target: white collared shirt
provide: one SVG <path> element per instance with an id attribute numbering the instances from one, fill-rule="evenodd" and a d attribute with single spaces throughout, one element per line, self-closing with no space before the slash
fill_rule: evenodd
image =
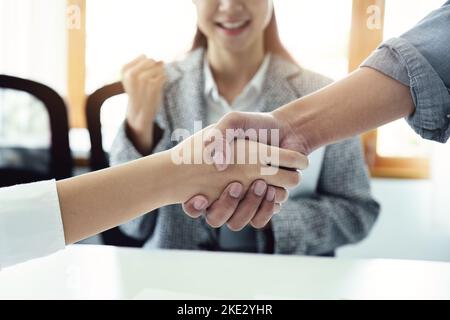
<path id="1" fill-rule="evenodd" d="M 236 98 L 231 105 L 220 94 L 214 79 L 206 57 L 204 59 L 204 68 L 203 68 L 205 84 L 204 91 L 208 109 L 208 125 L 216 122 L 226 114 L 231 111 L 254 111 L 255 107 L 261 102 L 261 95 L 265 78 L 270 62 L 270 54 L 267 54 L 264 59 L 261 65 L 256 73 L 241 93 Z"/>
<path id="2" fill-rule="evenodd" d="M 65 248 L 65 238 L 59 202 L 55 180 L 20 185 L 4 188 L 0 188 L 0 268 L 9 266 L 32 259 L 44 256 Z"/>
<path id="3" fill-rule="evenodd" d="M 270 64 L 270 54 L 267 54 L 257 72 L 243 90 L 230 105 L 220 94 L 214 79 L 206 57 L 204 59 L 204 64 L 203 68 L 205 84 L 204 93 L 207 104 L 208 115 L 207 120 L 209 125 L 216 122 L 226 114 L 231 111 L 254 111 L 261 102 L 261 95 L 265 78 Z M 256 235 L 255 231 L 252 227 L 247 226 L 238 232 L 233 232 L 225 225 L 219 229 L 217 241 L 221 251 L 257 252 Z"/>

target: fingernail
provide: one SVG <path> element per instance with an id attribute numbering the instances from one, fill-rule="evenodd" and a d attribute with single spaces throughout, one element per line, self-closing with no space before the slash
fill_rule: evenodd
<path id="1" fill-rule="evenodd" d="M 270 202 L 273 202 L 275 198 L 275 188 L 271 187 L 269 187 L 266 195 L 266 200 Z"/>
<path id="2" fill-rule="evenodd" d="M 199 210 L 203 210 L 206 209 L 207 201 L 203 199 L 196 199 L 194 202 L 194 207 L 195 209 L 201 211 Z"/>
<path id="3" fill-rule="evenodd" d="M 274 214 L 278 214 L 281 210 L 281 207 L 277 207 L 274 211 L 273 215 Z"/>
<path id="4" fill-rule="evenodd" d="M 242 189 L 243 189 L 241 184 L 239 183 L 233 183 L 229 191 L 230 196 L 234 198 L 240 198 L 241 192 L 242 194 Z"/>
<path id="5" fill-rule="evenodd" d="M 266 189 L 267 186 L 265 182 L 261 181 L 257 181 L 255 185 L 254 192 L 257 196 L 261 196 L 265 193 Z"/>

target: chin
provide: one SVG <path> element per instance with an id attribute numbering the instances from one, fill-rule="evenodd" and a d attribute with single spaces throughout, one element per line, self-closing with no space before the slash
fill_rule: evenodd
<path id="1" fill-rule="evenodd" d="M 251 41 L 249 40 L 236 41 L 238 39 L 235 39 L 235 41 L 222 41 L 220 43 L 221 47 L 227 51 L 234 54 L 243 53 L 247 51 L 251 46 Z"/>

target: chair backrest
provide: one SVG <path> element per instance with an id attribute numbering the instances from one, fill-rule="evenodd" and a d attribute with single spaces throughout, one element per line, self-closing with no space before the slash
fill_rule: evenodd
<path id="1" fill-rule="evenodd" d="M 49 117 L 51 136 L 49 173 L 51 177 L 58 179 L 68 178 L 72 176 L 73 168 L 73 162 L 70 149 L 69 140 L 69 129 L 67 109 L 63 99 L 54 90 L 43 84 L 37 82 L 8 75 L 0 75 L 0 88 L 9 89 L 25 92 L 29 94 L 42 102 L 46 109 Z"/>
<path id="2" fill-rule="evenodd" d="M 126 93 L 121 82 L 116 82 L 104 86 L 94 92 L 88 96 L 86 104 L 86 116 L 91 145 L 90 164 L 91 170 L 93 171 L 105 168 L 109 166 L 109 158 L 104 148 L 102 134 L 101 111 L 107 100 L 111 98 Z M 163 131 L 155 124 L 153 135 L 155 141 L 159 141 L 163 135 Z"/>
<path id="3" fill-rule="evenodd" d="M 88 96 L 86 104 L 86 113 L 87 125 L 90 137 L 91 144 L 90 167 L 92 171 L 98 170 L 109 167 L 109 160 L 103 146 L 101 116 L 101 110 L 106 100 L 115 96 L 125 93 L 123 86 L 121 82 L 116 82 L 105 86 L 97 90 Z M 101 236 L 104 244 L 109 245 L 131 247 L 142 247 L 146 240 L 136 240 L 129 237 L 122 233 L 118 227 L 116 227 L 102 233 Z"/>
<path id="4" fill-rule="evenodd" d="M 105 168 L 109 166 L 109 161 L 103 147 L 101 121 L 101 109 L 107 99 L 117 95 L 123 94 L 125 92 L 121 82 L 115 82 L 98 89 L 87 98 L 86 107 L 86 113 L 87 125 L 90 137 L 91 144 L 90 165 L 92 171 L 93 171 Z"/>
<path id="5" fill-rule="evenodd" d="M 5 187 L 12 186 L 17 184 L 21 184 L 35 182 L 49 179 L 49 177 L 44 174 L 40 173 L 36 171 L 26 169 L 10 168 L 0 168 L 0 188 Z"/>

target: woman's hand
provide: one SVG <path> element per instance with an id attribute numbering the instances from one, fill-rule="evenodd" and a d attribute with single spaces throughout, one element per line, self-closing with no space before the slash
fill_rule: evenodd
<path id="1" fill-rule="evenodd" d="M 307 153 L 308 147 L 303 136 L 294 132 L 287 119 L 274 112 L 270 113 L 250 113 L 232 112 L 222 118 L 222 120 L 214 127 L 223 133 L 222 134 L 228 142 L 227 129 L 236 129 L 235 132 L 243 132 L 255 130 L 256 134 L 268 131 L 257 129 L 278 130 L 279 134 L 279 141 L 275 141 L 276 145 L 303 153 Z M 201 194 L 196 195 L 183 204 L 183 208 L 186 214 L 195 217 L 200 215 L 206 210 L 207 216 L 216 217 L 221 217 L 225 209 L 228 216 L 237 216 L 232 212 L 244 210 L 257 212 L 256 216 L 270 216 L 274 213 L 266 204 L 262 197 L 255 193 L 249 192 L 243 196 L 236 197 L 231 189 L 243 189 L 243 187 L 234 183 L 225 189 L 219 199 L 213 202 L 208 198 Z M 303 155 L 301 169 L 306 169 L 308 165 L 308 158 Z M 269 144 L 274 143 L 265 134 L 261 138 Z M 262 227 L 261 221 L 252 221 L 253 227 Z M 260 136 L 256 135 L 246 137 L 253 140 L 260 140 Z M 282 190 L 276 188 L 276 195 L 281 194 Z M 227 166 L 219 165 L 219 169 L 223 170 Z M 283 199 L 287 200 L 287 192 L 285 192 Z M 279 210 L 279 206 L 277 206 L 274 211 Z M 231 136 L 230 142 L 235 136 Z M 223 147 L 227 146 L 224 142 Z"/>
<path id="2" fill-rule="evenodd" d="M 161 100 L 166 77 L 163 62 L 147 58 L 145 55 L 141 55 L 123 67 L 122 72 L 122 80 L 125 90 L 129 97 L 127 113 L 127 126 L 128 134 L 138 150 L 144 155 L 149 153 L 153 143 L 153 122 L 161 104 Z"/>
<path id="3" fill-rule="evenodd" d="M 296 186 L 300 181 L 300 172 L 296 170 L 304 167 L 304 157 L 299 153 L 289 150 L 285 150 L 248 140 L 236 140 L 231 147 L 232 163 L 226 171 L 217 171 L 213 164 L 211 156 L 208 149 L 202 141 L 208 128 L 187 139 L 169 151 L 170 155 L 180 183 L 172 187 L 178 202 L 184 202 L 195 194 L 203 194 L 210 202 L 223 197 L 222 191 L 226 188 L 231 196 L 238 199 L 251 198 L 258 201 L 259 207 L 249 206 L 247 202 L 233 202 L 237 205 L 210 208 L 212 215 L 207 212 L 206 218 L 211 227 L 219 227 L 226 223 L 233 230 L 239 230 L 249 223 L 258 229 L 265 226 L 275 212 L 279 211 L 280 204 L 286 200 L 288 195 L 286 189 Z"/>

